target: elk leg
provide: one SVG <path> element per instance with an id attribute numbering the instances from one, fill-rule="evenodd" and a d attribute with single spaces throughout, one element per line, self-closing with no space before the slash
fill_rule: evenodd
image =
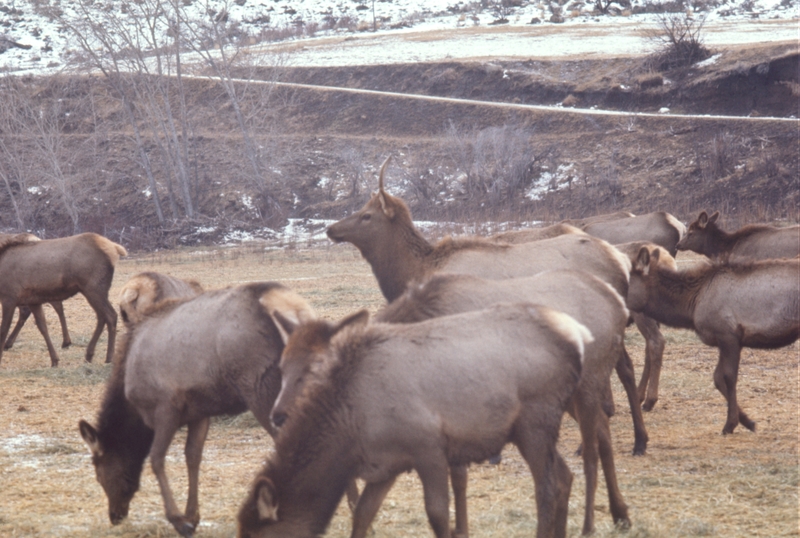
<path id="1" fill-rule="evenodd" d="M 72 344 L 71 339 L 68 330 L 65 317 L 63 305 L 62 301 L 54 301 L 49 303 L 56 312 L 57 316 L 58 316 L 62 331 L 62 349 L 67 348 Z"/>
<path id="2" fill-rule="evenodd" d="M 610 511 L 615 524 L 620 524 L 629 529 L 631 523 L 628 514 L 628 508 L 621 493 L 617 480 L 609 422 L 608 418 L 601 413 L 598 413 L 598 421 L 596 427 L 597 438 L 599 453 L 608 492 Z"/>
<path id="3" fill-rule="evenodd" d="M 537 538 L 548 538 L 552 536 L 559 538 L 566 536 L 568 504 L 572 481 L 572 474 L 556 449 L 560 419 L 559 415 L 559 422 L 553 425 L 544 425 L 530 426 L 518 423 L 512 439 L 528 465 L 534 479 L 538 521 L 537 530 Z M 543 418 L 539 411 L 533 411 L 533 416 L 539 419 Z"/>
<path id="4" fill-rule="evenodd" d="M 736 391 L 741 350 L 738 341 L 729 338 L 719 342 L 719 359 L 714 374 L 715 387 L 725 396 L 728 404 L 727 419 L 722 434 L 732 434 L 736 426 L 740 423 L 750 430 L 755 432 L 755 424 L 743 411 L 738 405 Z"/>
<path id="5" fill-rule="evenodd" d="M 165 472 L 165 457 L 175 433 L 180 426 L 180 422 L 170 409 L 158 409 L 156 413 L 154 438 L 149 455 L 152 469 L 157 479 L 165 508 L 166 517 L 181 536 L 191 537 L 196 527 L 181 514 L 177 506 Z"/>
<path id="6" fill-rule="evenodd" d="M 428 519 L 436 538 L 451 538 L 449 523 L 449 515 L 448 466 L 444 458 L 435 457 L 430 460 L 418 463 L 415 467 L 423 486 L 425 508 Z M 433 447 L 428 450 L 428 454 L 439 449 Z"/>
<path id="7" fill-rule="evenodd" d="M 188 424 L 187 437 L 185 447 L 185 457 L 188 473 L 188 495 L 185 514 L 187 520 L 191 523 L 194 528 L 197 528 L 200 520 L 198 491 L 199 487 L 199 471 L 202 458 L 203 447 L 208 433 L 210 423 L 210 419 L 207 417 Z"/>
<path id="8" fill-rule="evenodd" d="M 91 294 L 84 294 L 87 300 L 95 311 L 97 318 L 97 324 L 94 332 L 87 347 L 86 356 L 86 362 L 92 362 L 96 345 L 102 333 L 104 327 L 108 326 L 108 335 L 106 363 L 110 363 L 112 359 L 115 341 L 117 316 L 116 312 L 106 297 L 98 296 Z"/>
<path id="9" fill-rule="evenodd" d="M 2 360 L 3 350 L 13 317 L 15 306 L 4 303 L 2 305 L 2 321 L 0 324 L 0 361 Z"/>
<path id="10" fill-rule="evenodd" d="M 355 479 L 349 481 L 345 492 L 349 508 L 352 514 L 355 512 L 355 508 L 360 497 L 358 490 L 358 486 Z"/>
<path id="11" fill-rule="evenodd" d="M 598 455 L 596 425 L 596 415 L 600 414 L 583 391 L 576 391 L 573 400 L 575 413 L 580 429 L 582 444 L 582 455 L 585 480 L 585 508 L 583 534 L 588 535 L 594 531 L 594 509 L 597 484 L 597 473 Z"/>
<path id="12" fill-rule="evenodd" d="M 396 480 L 396 476 L 382 482 L 371 482 L 366 484 L 357 502 L 353 511 L 353 526 L 351 534 L 351 538 L 364 538 L 382 503 Z"/>
<path id="13" fill-rule="evenodd" d="M 468 528 L 467 501 L 467 487 L 468 473 L 466 465 L 455 465 L 450 467 L 451 486 L 453 491 L 455 507 L 455 526 L 454 535 L 458 538 L 468 538 L 469 533 Z"/>
<path id="14" fill-rule="evenodd" d="M 13 345 L 17 337 L 28 318 L 30 317 L 31 313 L 30 309 L 27 307 L 19 307 L 18 312 L 18 318 L 17 322 L 12 331 L 5 342 L 4 349 L 10 349 Z"/>
<path id="15" fill-rule="evenodd" d="M 32 312 L 37 326 L 45 341 L 51 360 L 51 367 L 58 367 L 59 358 L 50 338 L 42 304 L 29 306 Z"/>
<path id="16" fill-rule="evenodd" d="M 626 393 L 630 407 L 633 423 L 635 440 L 633 451 L 633 455 L 644 455 L 649 439 L 642 413 L 641 402 L 638 397 L 635 381 L 635 375 L 633 365 L 630 357 L 623 345 L 620 356 L 615 366 L 618 377 Z"/>
<path id="17" fill-rule="evenodd" d="M 645 363 L 639 387 L 639 398 L 643 403 L 642 407 L 646 411 L 652 410 L 658 399 L 658 393 L 660 374 L 663 358 L 663 353 L 666 342 L 655 320 L 641 313 L 633 313 L 634 322 L 645 340 Z"/>

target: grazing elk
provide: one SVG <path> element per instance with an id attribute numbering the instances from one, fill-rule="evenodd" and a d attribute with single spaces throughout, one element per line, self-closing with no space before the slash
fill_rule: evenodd
<path id="1" fill-rule="evenodd" d="M 147 271 L 135 275 L 128 280 L 119 293 L 119 306 L 121 319 L 127 326 L 134 325 L 143 319 L 150 308 L 166 299 L 191 298 L 203 292 L 202 286 L 194 280 L 185 280 L 160 273 Z"/>
<path id="2" fill-rule="evenodd" d="M 0 274 L 4 275 L 0 283 L 0 302 L 2 306 L 2 323 L 0 330 L 0 359 L 16 306 L 28 306 L 33 313 L 38 327 L 46 342 L 53 367 L 57 366 L 59 358 L 49 336 L 42 308 L 42 303 L 65 300 L 81 292 L 97 315 L 97 325 L 88 345 L 85 358 L 88 363 L 92 361 L 96 345 L 105 326 L 108 331 L 108 338 L 106 362 L 110 362 L 113 355 L 116 332 L 117 313 L 108 299 L 108 292 L 112 282 L 115 266 L 120 257 L 128 254 L 122 246 L 94 233 L 85 233 L 65 238 L 36 241 L 9 241 L 0 246 Z"/>
<path id="3" fill-rule="evenodd" d="M 356 520 L 364 510 L 370 514 L 386 495 L 399 473 L 415 469 L 421 479 L 429 522 L 437 538 L 450 538 L 447 477 L 449 467 L 483 460 L 499 452 L 508 441 L 516 445 L 529 466 L 535 482 L 539 537 L 565 536 L 572 475 L 555 448 L 562 415 L 580 378 L 584 346 L 593 339 L 586 328 L 564 313 L 529 304 L 505 304 L 486 309 L 409 324 L 367 323 L 369 315 L 364 310 L 335 324 L 322 321 L 284 327 L 289 336 L 281 361 L 305 365 L 313 371 L 291 420 L 287 422 L 276 441 L 276 452 L 256 479 L 239 513 L 239 537 L 313 537 L 323 534 L 349 481 L 357 475 L 368 483 L 356 507 Z"/>
<path id="4" fill-rule="evenodd" d="M 91 451 L 97 479 L 108 497 L 110 523 L 117 524 L 127 516 L 130 501 L 138 489 L 144 460 L 148 455 L 163 498 L 167 518 L 181 535 L 190 537 L 198 525 L 198 478 L 203 446 L 212 416 L 237 414 L 249 409 L 270 433 L 274 433 L 268 415 L 280 389 L 279 357 L 284 344 L 270 314 L 275 311 L 295 322 L 311 320 L 315 314 L 301 297 L 279 284 L 264 282 L 207 292 L 190 299 L 167 300 L 151 308 L 141 321 L 131 326 L 123 338 L 98 416 L 97 428 L 82 420 L 78 428 Z M 188 424 L 185 453 L 189 477 L 189 491 L 185 513 L 180 512 L 173 498 L 164 467 L 166 454 L 176 430 Z"/>
<path id="5" fill-rule="evenodd" d="M 12 348 L 16 339 L 27 320 L 32 313 L 31 309 L 26 306 L 20 306 L 18 309 L 19 314 L 17 322 L 6 339 L 4 347 L 5 350 Z M 66 348 L 70 346 L 72 342 L 67 327 L 62 301 L 53 301 L 48 303 L 55 310 L 59 320 L 62 331 L 62 348 Z M 25 241 L 32 242 L 42 240 L 33 234 L 0 234 L 0 246 L 9 240 L 16 241 Z"/>
<path id="6" fill-rule="evenodd" d="M 586 345 L 581 378 L 568 410 L 579 422 L 583 445 L 582 453 L 586 480 L 586 500 L 583 532 L 588 535 L 594 528 L 594 498 L 596 490 L 598 449 L 601 457 L 609 495 L 610 511 L 616 524 L 630 525 L 627 508 L 617 483 L 608 417 L 601 407 L 609 390 L 609 377 L 624 350 L 624 335 L 629 315 L 623 298 L 603 281 L 586 272 L 568 271 L 548 271 L 529 277 L 501 280 L 488 280 L 461 274 L 437 274 L 420 284 L 412 284 L 404 295 L 394 301 L 377 314 L 376 320 L 391 323 L 410 323 L 453 314 L 481 309 L 498 303 L 524 300 L 561 310 L 588 328 L 595 340 Z M 292 406 L 304 389 L 309 372 L 306 364 L 292 364 L 288 355 L 281 362 L 283 389 L 272 411 L 273 421 L 283 423 L 291 412 Z M 466 497 L 466 468 L 453 479 L 456 508 L 456 530 L 459 535 L 467 535 Z M 369 522 L 354 522 L 354 528 L 366 529 Z M 646 445 L 646 432 L 640 432 L 645 437 L 640 439 L 637 431 L 637 444 Z"/>
<path id="7" fill-rule="evenodd" d="M 414 226 L 409 209 L 402 200 L 385 192 L 382 182 L 389 158 L 383 163 L 379 176 L 379 189 L 359 211 L 331 225 L 327 231 L 329 238 L 336 242 L 346 241 L 353 244 L 371 266 L 384 297 L 390 302 L 401 296 L 411 281 L 422 281 L 435 272 L 462 273 L 492 279 L 499 279 L 529 276 L 549 269 L 571 269 L 587 271 L 609 284 L 623 297 L 626 295 L 631 261 L 606 241 L 584 234 L 569 233 L 543 240 L 512 245 L 483 238 L 444 239 L 432 246 Z M 627 394 L 636 431 L 645 431 L 630 357 L 625 354 L 623 362 L 616 369 Z"/>
<path id="8" fill-rule="evenodd" d="M 727 419 L 722 434 L 731 434 L 739 423 L 754 432 L 755 424 L 738 405 L 736 390 L 741 347 L 773 349 L 788 345 L 797 340 L 800 332 L 800 258 L 754 262 L 739 265 L 719 264 L 702 265 L 683 271 L 676 271 L 659 265 L 659 252 L 641 247 L 631 274 L 631 284 L 627 300 L 630 309 L 643 312 L 666 325 L 694 330 L 704 344 L 719 348 L 719 359 L 714 374 L 715 387 L 726 397 L 728 405 Z"/>
<path id="9" fill-rule="evenodd" d="M 731 233 L 726 232 L 718 226 L 719 211 L 709 216 L 703 210 L 696 220 L 690 224 L 686 235 L 677 245 L 678 250 L 690 250 L 705 255 L 713 260 L 739 262 L 763 259 L 792 258 L 800 255 L 800 226 L 780 228 L 763 224 L 751 224 Z"/>

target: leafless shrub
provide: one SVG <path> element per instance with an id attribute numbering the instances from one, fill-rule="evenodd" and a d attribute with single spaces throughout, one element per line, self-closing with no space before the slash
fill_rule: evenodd
<path id="1" fill-rule="evenodd" d="M 703 154 L 698 154 L 697 159 L 700 165 L 701 175 L 704 182 L 711 182 L 717 179 L 730 175 L 739 163 L 741 154 L 740 146 L 737 142 L 735 135 L 728 132 L 724 132 L 714 136 L 709 142 L 707 151 Z"/>
<path id="2" fill-rule="evenodd" d="M 460 184 L 459 188 L 461 196 L 467 199 L 479 197 L 486 202 L 494 204 L 499 202 L 513 200 L 518 194 L 520 189 L 530 182 L 530 167 L 536 159 L 530 140 L 532 133 L 524 128 L 511 125 L 492 127 L 477 131 L 460 128 L 452 123 L 448 126 L 446 134 L 449 157 L 455 168 L 459 172 Z"/>
<path id="3" fill-rule="evenodd" d="M 658 17 L 657 29 L 652 31 L 648 37 L 656 44 L 658 50 L 649 57 L 647 62 L 654 70 L 661 71 L 690 66 L 709 57 L 712 52 L 703 44 L 702 31 L 706 17 L 704 15 L 696 19 L 684 12 L 683 14 L 663 14 Z"/>

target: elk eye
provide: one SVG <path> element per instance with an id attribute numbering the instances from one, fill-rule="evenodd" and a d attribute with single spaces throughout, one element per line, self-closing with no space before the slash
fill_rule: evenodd
<path id="1" fill-rule="evenodd" d="M 371 214 L 369 213 L 364 213 L 366 214 L 362 215 L 361 220 L 367 222 L 365 221 L 369 221 L 371 218 Z"/>

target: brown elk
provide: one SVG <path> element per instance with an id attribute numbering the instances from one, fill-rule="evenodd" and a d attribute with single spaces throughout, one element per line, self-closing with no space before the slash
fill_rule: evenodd
<path id="1" fill-rule="evenodd" d="M 203 292 L 202 286 L 194 280 L 186 280 L 155 272 L 148 271 L 135 275 L 128 280 L 119 293 L 119 304 L 121 320 L 127 325 L 134 325 L 144 318 L 148 310 L 165 299 L 184 298 L 191 298 Z"/>
<path id="2" fill-rule="evenodd" d="M 0 302 L 2 306 L 2 324 L 0 330 L 0 359 L 12 319 L 14 310 L 19 306 L 28 306 L 32 311 L 47 345 L 51 360 L 51 366 L 57 366 L 59 359 L 48 333 L 41 305 L 46 302 L 63 301 L 81 292 L 97 315 L 97 324 L 86 350 L 85 360 L 91 363 L 97 342 L 105 327 L 108 331 L 106 362 L 111 362 L 116 334 L 117 313 L 108 299 L 108 292 L 112 282 L 115 266 L 120 257 L 128 254 L 122 246 L 94 233 L 85 233 L 79 235 L 58 239 L 35 241 L 12 241 L 0 246 L 0 274 L 4 275 L 0 283 Z"/>
<path id="3" fill-rule="evenodd" d="M 347 241 L 353 244 L 371 266 L 384 297 L 390 302 L 401 296 L 411 281 L 422 281 L 433 273 L 444 272 L 470 274 L 484 278 L 499 279 L 529 276 L 549 269 L 567 269 L 584 270 L 599 277 L 610 285 L 623 297 L 627 294 L 627 286 L 631 264 L 630 259 L 606 242 L 586 234 L 569 233 L 538 241 L 510 245 L 483 238 L 443 239 L 432 246 L 414 226 L 409 209 L 402 200 L 385 192 L 383 184 L 384 175 L 389 159 L 382 164 L 379 176 L 379 189 L 359 211 L 335 223 L 328 228 L 327 235 L 335 242 Z M 618 365 L 617 371 L 631 403 L 631 412 L 635 430 L 643 432 L 645 429 L 630 358 L 625 354 L 626 363 Z"/>
<path id="4" fill-rule="evenodd" d="M 534 478 L 538 519 L 537 537 L 565 536 L 571 473 L 555 447 L 562 415 L 579 380 L 584 346 L 592 340 L 588 330 L 566 314 L 533 304 L 507 304 L 480 311 L 442 317 L 412 324 L 367 323 L 368 314 L 364 310 L 336 324 L 320 321 L 284 327 L 290 336 L 281 360 L 311 368 L 315 379 L 308 382 L 292 416 L 276 439 L 276 452 L 258 476 L 239 514 L 239 537 L 311 537 L 323 534 L 348 483 L 355 475 L 368 482 L 356 508 L 356 520 L 362 511 L 372 511 L 366 500 L 380 504 L 399 473 L 415 469 L 422 482 L 427 516 L 437 538 L 450 538 L 447 478 L 449 467 L 487 459 L 511 441 L 518 447 Z"/>
<path id="5" fill-rule="evenodd" d="M 654 212 L 639 216 L 626 212 L 611 213 L 578 220 L 566 220 L 562 224 L 576 226 L 586 233 L 605 240 L 615 245 L 645 241 L 663 247 L 669 254 L 670 260 L 676 253 L 676 246 L 685 233 L 686 227 L 673 216 L 664 212 Z M 652 410 L 658 399 L 658 382 L 666 341 L 656 322 L 640 313 L 633 313 L 632 318 L 645 341 L 645 365 L 638 389 L 639 401 L 646 412 Z"/>
<path id="6" fill-rule="evenodd" d="M 596 215 L 594 215 L 580 219 L 566 219 L 561 222 L 582 229 L 589 225 L 600 222 L 613 221 L 627 218 L 631 218 L 635 216 L 633 213 L 626 211 L 618 211 L 618 212 Z"/>
<path id="7" fill-rule="evenodd" d="M 607 241 L 613 244 L 618 244 L 636 241 L 647 241 L 658 245 L 664 248 L 674 257 L 677 253 L 676 246 L 686 233 L 686 226 L 672 215 L 663 211 L 659 211 L 620 219 L 603 220 L 592 222 L 580 227 L 584 232 Z"/>
<path id="8" fill-rule="evenodd" d="M 207 292 L 190 299 L 167 300 L 153 307 L 141 321 L 131 326 L 123 338 L 99 413 L 97 428 L 82 420 L 79 424 L 80 433 L 90 448 L 97 479 L 108 497 L 110 522 L 115 525 L 127 516 L 130 502 L 137 490 L 144 460 L 148 455 L 163 498 L 167 518 L 181 535 L 190 537 L 199 523 L 198 500 L 199 466 L 211 416 L 241 413 L 249 409 L 269 432 L 274 433 L 268 415 L 280 389 L 279 360 L 283 342 L 270 314 L 279 310 L 283 316 L 296 322 L 312 319 L 315 315 L 304 300 L 280 284 L 265 282 Z M 185 513 L 180 512 L 173 498 L 164 467 L 166 453 L 177 429 L 188 424 L 185 453 L 189 477 L 189 491 Z"/>
<path id="9" fill-rule="evenodd" d="M 582 230 L 566 223 L 559 223 L 554 225 L 538 228 L 532 228 L 502 232 L 490 236 L 489 239 L 493 241 L 513 244 L 524 243 L 546 239 L 570 233 L 577 234 L 583 234 Z"/>
<path id="10" fill-rule="evenodd" d="M 640 312 L 632 312 L 631 316 L 637 328 L 645 340 L 645 351 L 644 364 L 638 388 L 638 397 L 644 411 L 651 411 L 654 407 L 658 400 L 660 377 L 666 340 L 661 331 L 658 322 L 652 318 Z M 659 264 L 673 270 L 677 270 L 677 264 L 674 259 L 664 247 L 645 241 L 634 241 L 626 243 L 618 244 L 614 246 L 634 261 L 641 247 L 646 246 L 651 249 L 656 249 L 660 251 Z"/>
<path id="11" fill-rule="evenodd" d="M 728 407 L 727 418 L 722 434 L 731 434 L 739 423 L 754 432 L 755 424 L 738 405 L 736 391 L 740 356 L 742 347 L 773 349 L 789 345 L 797 340 L 800 332 L 800 258 L 754 262 L 743 264 L 715 264 L 701 265 L 681 272 L 660 266 L 658 250 L 651 253 L 646 246 L 640 250 L 631 275 L 631 284 L 627 300 L 630 309 L 640 311 L 669 326 L 693 329 L 704 344 L 719 348 L 719 359 L 714 374 L 715 387 L 726 397 Z"/>
<path id="12" fill-rule="evenodd" d="M 17 322 L 6 339 L 4 347 L 5 351 L 11 348 L 24 325 L 29 318 L 32 312 L 27 306 L 21 306 L 17 309 L 19 313 Z M 66 348 L 70 346 L 72 342 L 67 327 L 62 301 L 53 301 L 48 303 L 56 311 L 62 330 L 62 348 Z M 13 241 L 30 242 L 42 240 L 33 234 L 0 234 L 0 247 L 9 240 Z"/>
<path id="13" fill-rule="evenodd" d="M 487 280 L 463 274 L 436 274 L 423 283 L 410 286 L 406 293 L 377 314 L 376 320 L 393 323 L 409 323 L 483 308 L 498 303 L 524 300 L 561 310 L 588 328 L 595 340 L 585 348 L 581 378 L 570 405 L 570 414 L 579 421 L 583 445 L 582 453 L 586 480 L 586 500 L 583 532 L 588 535 L 594 528 L 594 499 L 597 481 L 597 461 L 599 449 L 608 488 L 610 511 L 616 523 L 630 524 L 625 503 L 617 483 L 608 418 L 601 408 L 609 388 L 609 377 L 624 350 L 624 335 L 629 315 L 623 298 L 603 281 L 586 272 L 568 271 L 548 271 L 529 277 L 501 280 Z M 281 361 L 283 389 L 272 410 L 273 420 L 283 423 L 291 412 L 292 404 L 303 391 L 310 371 L 302 364 L 291 364 L 288 354 Z M 467 535 L 466 506 L 466 472 L 464 468 L 462 486 L 458 474 L 453 482 L 456 505 L 456 530 L 461 535 Z M 354 528 L 366 529 L 369 522 L 354 522 Z M 642 432 L 645 438 L 636 442 L 646 445 L 646 432 Z"/>
<path id="14" fill-rule="evenodd" d="M 784 258 L 792 258 L 800 254 L 800 226 L 780 228 L 763 224 L 751 224 L 731 233 L 726 232 L 718 226 L 719 211 L 709 216 L 703 210 L 696 220 L 690 224 L 686 235 L 677 245 L 678 250 L 690 250 L 705 255 L 713 260 L 739 262 L 763 259 Z"/>

